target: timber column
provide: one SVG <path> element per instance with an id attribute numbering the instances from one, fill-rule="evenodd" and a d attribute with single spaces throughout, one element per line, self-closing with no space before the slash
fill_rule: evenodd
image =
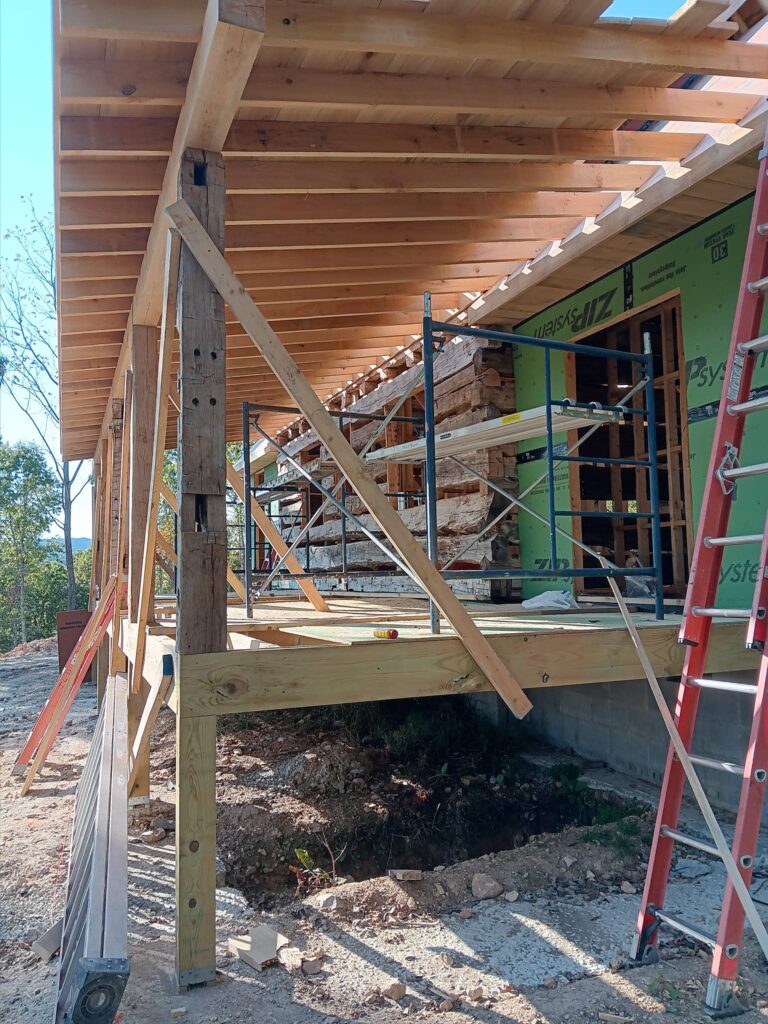
<path id="1" fill-rule="evenodd" d="M 224 652 L 226 648 L 226 450 L 225 445 L 226 367 L 224 302 L 188 249 L 182 243 L 178 286 L 177 323 L 180 340 L 178 458 L 179 541 L 176 650 L 179 655 Z M 179 987 L 215 980 L 215 893 L 216 805 L 215 798 L 216 716 L 184 718 L 182 697 L 177 715 L 176 926 L 176 968 Z M 218 248 L 223 251 L 225 185 L 223 160 L 219 153 L 187 149 L 181 161 L 178 195 L 190 205 Z M 184 678 L 177 678 L 177 686 L 183 695 Z"/>
<path id="2" fill-rule="evenodd" d="M 138 623 L 139 603 L 151 481 L 156 395 L 158 383 L 158 327 L 135 324 L 131 328 L 131 361 L 133 381 L 130 427 L 130 476 L 128 532 L 128 615 L 130 623 Z M 149 695 L 149 684 L 143 679 L 133 681 L 128 693 L 128 745 L 133 745 L 144 707 Z M 149 802 L 150 794 L 149 745 L 145 744 L 134 766 L 135 779 L 128 796 L 131 805 Z"/>

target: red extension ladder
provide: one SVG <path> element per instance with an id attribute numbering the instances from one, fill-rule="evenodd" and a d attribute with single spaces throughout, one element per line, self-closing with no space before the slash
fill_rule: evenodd
<path id="1" fill-rule="evenodd" d="M 115 609 L 115 578 L 112 577 L 105 588 L 66 664 L 53 688 L 13 766 L 12 775 L 25 775 L 20 795 L 26 795 L 39 769 L 46 759 L 60 731 L 67 714 L 77 695 L 98 647 L 104 639 Z"/>
<path id="2" fill-rule="evenodd" d="M 731 851 L 746 886 L 750 885 L 768 776 L 768 618 L 768 514 L 761 533 L 728 536 L 729 515 L 741 480 L 768 474 L 768 462 L 742 466 L 739 456 L 745 429 L 755 413 L 768 410 L 768 394 L 750 394 L 758 354 L 768 352 L 768 334 L 760 335 L 768 282 L 768 135 L 759 159 L 759 176 L 739 295 L 694 552 L 679 639 L 687 647 L 675 713 L 676 726 L 693 766 L 742 775 L 741 793 Z M 678 830 L 678 824 L 686 776 L 681 762 L 670 745 L 633 951 L 634 958 L 641 962 L 655 959 L 659 925 L 668 926 L 710 947 L 713 957 L 705 1004 L 712 1016 L 731 1016 L 742 1010 L 734 992 L 746 914 L 729 876 L 727 880 L 717 934 L 709 935 L 664 910 L 664 900 L 675 846 L 679 844 L 719 857 L 718 849 Z M 751 732 L 744 765 L 733 765 L 691 751 L 699 699 L 711 690 L 728 692 L 736 699 L 750 697 L 755 701 Z M 714 617 L 744 620 L 746 648 L 756 652 L 755 683 L 736 683 L 706 677 L 709 640 Z M 724 548 L 738 545 L 759 545 L 758 575 L 750 609 L 718 609 L 716 599 Z M 768 497 L 768 479 L 762 492 Z"/>

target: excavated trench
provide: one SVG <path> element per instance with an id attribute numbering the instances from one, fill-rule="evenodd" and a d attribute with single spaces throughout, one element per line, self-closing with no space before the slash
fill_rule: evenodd
<path id="1" fill-rule="evenodd" d="M 590 834 L 630 848 L 636 839 L 638 806 L 586 787 L 571 764 L 556 765 L 550 772 L 541 772 L 519 757 L 518 741 L 496 731 L 459 698 L 434 699 L 327 708 L 307 713 L 283 712 L 220 720 L 219 753 L 218 847 L 226 883 L 243 889 L 255 905 L 264 905 L 279 897 L 323 887 L 339 879 L 359 881 L 379 876 L 394 868 L 433 868 L 524 845 L 532 836 L 557 832 L 574 825 L 594 826 Z"/>

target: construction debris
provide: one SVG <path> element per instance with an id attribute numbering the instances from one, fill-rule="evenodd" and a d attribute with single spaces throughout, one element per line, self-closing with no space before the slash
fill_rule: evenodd
<path id="1" fill-rule="evenodd" d="M 423 872 L 418 869 L 389 869 L 387 873 L 389 877 L 401 881 L 420 881 L 423 877 Z"/>
<path id="2" fill-rule="evenodd" d="M 478 900 L 482 900 L 494 898 L 500 895 L 504 890 L 503 885 L 490 875 L 483 873 L 477 873 L 472 877 L 471 884 L 472 895 Z"/>
<path id="3" fill-rule="evenodd" d="M 397 1001 L 401 1000 L 406 994 L 406 985 L 399 981 L 394 981 L 387 986 L 381 989 L 381 994 L 385 997 Z"/>
<path id="4" fill-rule="evenodd" d="M 320 973 L 323 968 L 323 962 L 325 955 L 321 950 L 310 956 L 302 957 L 301 962 L 301 969 L 304 974 L 313 975 Z"/>
<path id="5" fill-rule="evenodd" d="M 59 918 L 48 930 L 31 944 L 31 949 L 43 962 L 47 962 L 60 950 L 62 935 L 63 918 Z"/>
<path id="6" fill-rule="evenodd" d="M 265 966 L 277 960 L 279 950 L 291 941 L 287 937 L 266 926 L 258 926 L 251 929 L 247 935 L 232 937 L 228 940 L 228 949 L 245 963 L 259 971 Z"/>
<path id="7" fill-rule="evenodd" d="M 166 837 L 166 831 L 162 828 L 150 828 L 141 833 L 141 839 L 145 844 L 152 845 L 163 841 Z"/>

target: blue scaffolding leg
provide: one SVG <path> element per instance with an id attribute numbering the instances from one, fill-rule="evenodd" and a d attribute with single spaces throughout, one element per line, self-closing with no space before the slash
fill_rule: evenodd
<path id="1" fill-rule="evenodd" d="M 251 505 L 250 438 L 250 407 L 248 402 L 244 402 L 242 408 L 242 430 L 244 521 L 244 571 L 245 605 L 246 614 L 249 618 L 253 616 L 252 599 L 252 580 L 251 576 L 252 560 L 252 534 Z"/>
<path id="2" fill-rule="evenodd" d="M 654 385 L 654 370 L 650 336 L 646 333 L 644 337 L 645 373 L 647 378 L 646 389 L 647 428 L 649 492 L 651 508 L 651 540 L 653 573 L 655 580 L 655 613 L 657 619 L 663 619 L 664 615 L 662 554 L 661 547 L 661 525 L 658 477 L 658 456 Z"/>
<path id="3" fill-rule="evenodd" d="M 424 376 L 424 430 L 425 442 L 424 485 L 426 508 L 427 552 L 430 559 L 436 566 L 438 560 L 436 472 L 433 346 L 431 311 L 431 294 L 425 291 L 424 299 L 423 336 L 422 340 Z M 440 632 L 440 613 L 434 602 L 430 600 L 430 617 L 431 631 L 434 635 Z"/>

